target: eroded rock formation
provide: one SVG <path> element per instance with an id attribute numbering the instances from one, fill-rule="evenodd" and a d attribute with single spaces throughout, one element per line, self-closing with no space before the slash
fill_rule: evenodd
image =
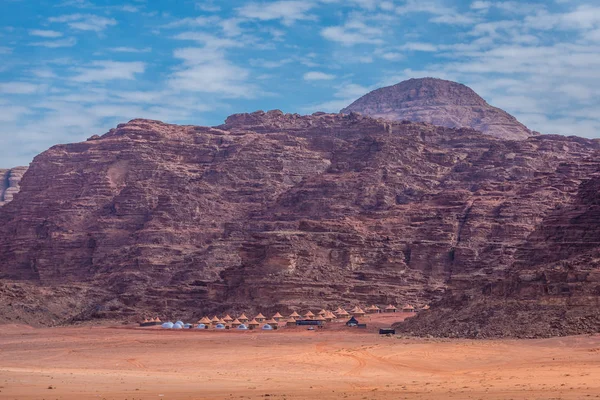
<path id="1" fill-rule="evenodd" d="M 36 157 L 22 182 L 22 194 L 0 210 L 1 300 L 9 299 L 22 322 L 63 321 L 101 317 L 135 318 L 142 313 L 181 316 L 255 308 L 262 311 L 344 304 L 426 303 L 502 292 L 516 300 L 530 296 L 533 306 L 542 302 L 564 303 L 566 297 L 589 304 L 584 298 L 596 289 L 582 275 L 587 267 L 573 260 L 574 273 L 582 283 L 567 293 L 560 288 L 573 275 L 558 275 L 556 290 L 540 286 L 541 275 L 520 277 L 519 271 L 545 269 L 580 252 L 571 246 L 545 245 L 548 235 L 560 243 L 567 230 L 573 242 L 590 233 L 583 217 L 580 228 L 571 231 L 572 215 L 591 208 L 588 202 L 599 166 L 599 141 L 546 135 L 534 136 L 518 141 L 501 140 L 470 129 L 453 129 L 426 124 L 378 120 L 356 114 L 316 114 L 309 117 L 273 111 L 233 115 L 219 127 L 176 126 L 148 120 L 133 120 L 87 142 L 56 146 Z M 0 306 L 0 319 L 14 318 L 6 310 Z M 586 246 L 596 248 L 591 238 Z"/>
<path id="2" fill-rule="evenodd" d="M 24 174 L 27 170 L 27 167 L 18 167 L 10 169 L 0 169 L 0 207 L 7 203 L 13 200 L 15 194 L 19 192 L 20 188 L 20 182 Z"/>
<path id="3" fill-rule="evenodd" d="M 399 121 L 406 120 L 417 122 L 426 122 L 436 125 L 455 128 L 468 127 L 499 138 L 518 140 L 523 140 L 535 134 L 512 116 L 501 109 L 491 106 L 471 89 L 464 85 L 454 82 L 432 78 L 411 79 L 392 86 L 377 89 L 365 95 L 340 112 L 345 113 L 356 112 L 376 118 Z"/>

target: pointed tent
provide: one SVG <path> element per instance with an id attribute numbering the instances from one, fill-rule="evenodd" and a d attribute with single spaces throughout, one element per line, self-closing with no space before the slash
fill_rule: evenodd
<path id="1" fill-rule="evenodd" d="M 291 326 L 296 326 L 296 319 L 294 318 L 289 318 L 286 322 L 286 326 L 290 327 Z"/>
<path id="2" fill-rule="evenodd" d="M 279 322 L 274 319 L 270 319 L 270 320 L 265 321 L 265 323 L 273 326 L 273 325 L 277 325 L 278 323 Z"/>
<path id="3" fill-rule="evenodd" d="M 322 309 L 322 310 L 318 312 L 318 316 L 319 315 L 323 316 L 327 314 L 327 311 L 324 309 Z"/>
<path id="4" fill-rule="evenodd" d="M 358 317 L 366 315 L 365 314 L 365 313 L 361 308 L 357 306 L 351 312 L 352 315 L 354 316 L 358 316 Z"/>
<path id="5" fill-rule="evenodd" d="M 146 317 L 142 323 L 145 323 L 154 322 L 153 318 L 152 321 L 149 321 Z"/>
<path id="6" fill-rule="evenodd" d="M 326 322 L 326 318 L 322 315 L 318 315 L 313 319 L 316 321 Z"/>
<path id="7" fill-rule="evenodd" d="M 228 324 L 227 323 L 224 319 L 220 319 L 218 323 L 224 325 Z"/>
<path id="8" fill-rule="evenodd" d="M 215 315 L 211 320 L 211 322 L 217 324 L 215 323 L 219 323 L 220 319 Z"/>
<path id="9" fill-rule="evenodd" d="M 232 322 L 233 320 L 233 319 L 230 315 L 226 315 L 223 319 L 226 323 Z"/>
<path id="10" fill-rule="evenodd" d="M 402 309 L 403 312 L 414 312 L 415 308 L 411 305 L 410 304 L 406 304 Z"/>
<path id="11" fill-rule="evenodd" d="M 372 305 L 366 309 L 366 312 L 372 314 L 381 312 L 379 307 L 375 305 Z"/>
<path id="12" fill-rule="evenodd" d="M 290 313 L 290 318 L 292 318 L 296 320 L 301 318 L 301 317 L 295 310 L 291 315 Z"/>
<path id="13" fill-rule="evenodd" d="M 242 323 L 238 320 L 240 319 L 236 319 L 231 322 L 231 326 L 235 328 L 236 327 L 240 326 Z"/>
<path id="14" fill-rule="evenodd" d="M 249 321 L 248 317 L 244 314 L 246 313 L 242 313 L 237 319 L 244 324 Z"/>
<path id="15" fill-rule="evenodd" d="M 338 310 L 340 311 L 336 311 L 334 314 L 339 317 L 346 317 L 350 315 L 347 311 L 342 308 Z"/>
<path id="16" fill-rule="evenodd" d="M 340 307 L 339 307 L 332 313 L 337 314 L 344 312 L 344 310 Z"/>
<path id="17" fill-rule="evenodd" d="M 386 306 L 384 310 L 387 313 L 393 313 L 397 312 L 397 307 L 393 306 L 395 305 L 389 304 L 391 305 Z"/>
<path id="18" fill-rule="evenodd" d="M 207 317 L 206 316 L 204 317 L 197 322 L 200 324 L 204 324 L 206 325 L 211 323 L 211 320 Z"/>
<path id="19" fill-rule="evenodd" d="M 331 322 L 332 320 L 336 319 L 336 317 L 333 313 L 329 312 L 323 317 L 325 318 L 327 322 Z"/>
<path id="20" fill-rule="evenodd" d="M 247 324 L 250 329 L 252 329 L 256 327 L 260 326 L 260 323 L 254 319 Z"/>
<path id="21" fill-rule="evenodd" d="M 430 309 L 430 306 L 428 305 L 426 305 L 422 307 L 421 310 L 426 311 Z"/>
<path id="22" fill-rule="evenodd" d="M 357 326 L 359 323 L 357 319 L 353 316 L 346 323 L 347 326 Z"/>
<path id="23" fill-rule="evenodd" d="M 310 311 L 309 311 L 303 315 L 307 319 L 312 319 L 315 315 Z"/>
<path id="24" fill-rule="evenodd" d="M 256 315 L 254 319 L 258 322 L 265 322 L 263 321 L 267 318 L 261 313 L 257 314 L 259 315 Z"/>
<path id="25" fill-rule="evenodd" d="M 278 321 L 284 318 L 278 311 L 272 318 L 273 320 Z"/>

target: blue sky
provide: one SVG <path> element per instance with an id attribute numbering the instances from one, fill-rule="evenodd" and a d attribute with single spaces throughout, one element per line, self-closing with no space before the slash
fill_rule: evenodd
<path id="1" fill-rule="evenodd" d="M 488 0 L 290 0 L 275 1 L 109 0 L 3 0 L 0 20 L 0 168 L 28 164 L 34 156 L 54 144 L 80 141 L 94 134 L 103 134 L 118 123 L 141 117 L 186 124 L 217 125 L 232 113 L 279 108 L 286 112 L 338 111 L 368 91 L 413 77 L 434 76 L 468 84 L 493 105 L 506 109 L 535 131 L 600 138 L 600 5 L 597 0 L 494 1 Z"/>

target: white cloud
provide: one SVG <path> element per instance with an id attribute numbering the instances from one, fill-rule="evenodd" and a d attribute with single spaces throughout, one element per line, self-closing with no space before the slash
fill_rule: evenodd
<path id="1" fill-rule="evenodd" d="M 48 38 L 55 38 L 63 36 L 64 35 L 60 32 L 51 30 L 43 30 L 36 29 L 28 31 L 30 32 L 28 33 L 33 36 L 38 36 Z"/>
<path id="2" fill-rule="evenodd" d="M 345 46 L 351 46 L 359 44 L 383 44 L 381 37 L 384 31 L 380 28 L 367 26 L 363 21 L 348 21 L 342 26 L 333 26 L 327 27 L 321 30 L 321 35 L 328 40 L 340 43 Z"/>
<path id="3" fill-rule="evenodd" d="M 438 46 L 430 43 L 414 42 L 409 42 L 399 47 L 399 49 L 404 50 L 414 51 L 425 52 L 434 52 L 438 51 Z"/>
<path id="4" fill-rule="evenodd" d="M 36 84 L 25 82 L 5 82 L 0 84 L 0 93 L 9 94 L 32 94 L 37 92 L 40 90 L 40 86 Z"/>
<path id="5" fill-rule="evenodd" d="M 13 122 L 18 120 L 26 114 L 32 113 L 29 108 L 23 106 L 7 105 L 4 104 L 0 106 L 0 122 Z"/>
<path id="6" fill-rule="evenodd" d="M 250 98 L 255 96 L 257 89 L 254 85 L 247 83 L 250 74 L 247 69 L 237 66 L 226 59 L 224 53 L 220 49 L 204 47 L 202 48 L 186 48 L 176 49 L 174 53 L 175 58 L 183 60 L 183 65 L 169 77 L 168 86 L 175 90 L 205 93 L 212 93 L 222 97 L 237 98 Z"/>
<path id="7" fill-rule="evenodd" d="M 250 3 L 237 9 L 237 12 L 240 17 L 248 19 L 255 19 L 263 21 L 276 20 L 281 20 L 283 24 L 289 26 L 299 20 L 315 20 L 314 16 L 307 14 L 315 5 L 313 2 L 306 0 L 283 0 L 264 3 Z"/>
<path id="8" fill-rule="evenodd" d="M 71 47 L 75 45 L 76 45 L 77 41 L 75 38 L 63 38 L 65 39 L 54 40 L 35 42 L 29 43 L 29 45 L 34 46 L 45 47 L 50 48 Z"/>
<path id="9" fill-rule="evenodd" d="M 371 89 L 358 84 L 350 83 L 345 83 L 336 87 L 336 90 L 334 94 L 334 99 L 313 105 L 308 106 L 303 108 L 304 111 L 310 113 L 318 111 L 333 112 L 338 112 L 352 103 L 358 98 L 368 93 Z"/>
<path id="10" fill-rule="evenodd" d="M 111 80 L 131 80 L 135 79 L 136 75 L 145 72 L 145 63 L 141 62 L 128 62 L 106 61 L 96 61 L 89 64 L 89 67 L 76 69 L 79 73 L 79 74 L 70 79 L 77 82 L 99 82 Z"/>
<path id="11" fill-rule="evenodd" d="M 112 48 L 108 49 L 113 52 L 128 53 L 147 53 L 152 51 L 153 50 L 149 47 L 142 48 L 126 47 L 116 47 Z"/>
<path id="12" fill-rule="evenodd" d="M 330 80 L 335 79 L 335 75 L 325 73 L 318 71 L 311 71 L 309 72 L 308 72 L 303 75 L 303 79 L 307 81 L 322 80 Z"/>
<path id="13" fill-rule="evenodd" d="M 202 44 L 206 47 L 211 49 L 220 48 L 243 47 L 244 43 L 239 40 L 227 38 L 221 38 L 210 34 L 198 32 L 184 32 L 175 36 L 174 38 L 182 40 L 186 40 L 195 41 Z"/>
<path id="14" fill-rule="evenodd" d="M 117 23 L 116 19 L 89 14 L 71 14 L 57 17 L 52 17 L 48 19 L 49 22 L 58 23 L 65 23 L 70 27 L 77 30 L 101 32 L 107 28 L 107 27 L 116 25 Z"/>

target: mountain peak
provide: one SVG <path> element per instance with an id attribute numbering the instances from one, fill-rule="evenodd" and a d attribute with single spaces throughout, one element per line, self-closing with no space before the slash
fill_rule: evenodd
<path id="1" fill-rule="evenodd" d="M 410 79 L 394 85 L 377 89 L 363 96 L 340 112 L 344 113 L 357 112 L 374 117 L 392 120 L 408 120 L 418 122 L 426 122 L 451 128 L 468 127 L 478 130 L 489 135 L 504 139 L 522 140 L 535 134 L 514 117 L 502 110 L 490 105 L 472 89 L 465 85 L 456 82 L 435 78 L 427 77 L 416 79 Z"/>

